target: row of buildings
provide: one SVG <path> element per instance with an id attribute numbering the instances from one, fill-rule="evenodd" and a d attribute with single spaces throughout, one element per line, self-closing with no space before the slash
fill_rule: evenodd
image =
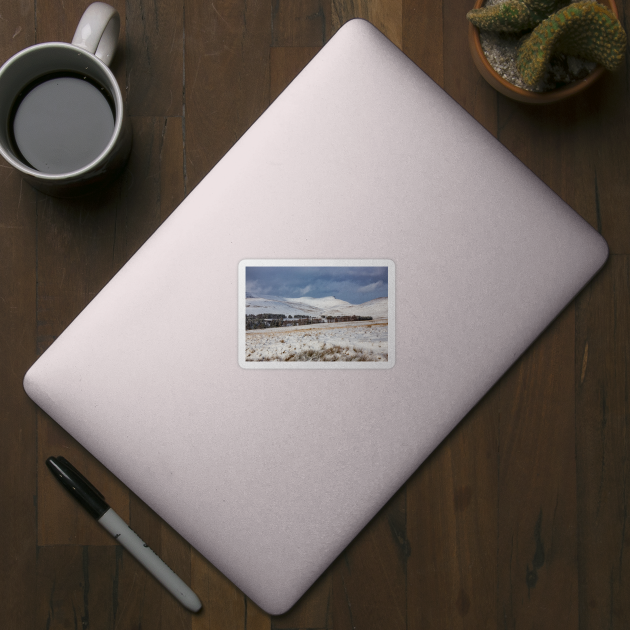
<path id="1" fill-rule="evenodd" d="M 329 323 L 372 320 L 373 318 L 369 316 L 359 316 L 355 315 L 314 317 L 310 317 L 306 316 L 302 317 L 287 318 L 278 316 L 266 317 L 259 315 L 246 315 L 246 329 L 254 329 L 276 327 L 282 327 L 306 325 L 321 323 Z"/>

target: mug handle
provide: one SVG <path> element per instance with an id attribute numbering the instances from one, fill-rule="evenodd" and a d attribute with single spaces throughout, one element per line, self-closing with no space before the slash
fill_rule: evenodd
<path id="1" fill-rule="evenodd" d="M 87 7 L 80 20 L 71 43 L 93 54 L 109 66 L 113 58 L 116 49 L 120 27 L 120 17 L 116 9 L 103 2 L 95 2 Z"/>

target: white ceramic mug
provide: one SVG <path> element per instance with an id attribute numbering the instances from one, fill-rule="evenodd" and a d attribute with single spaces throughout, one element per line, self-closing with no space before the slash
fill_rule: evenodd
<path id="1" fill-rule="evenodd" d="M 115 53 L 120 27 L 120 16 L 114 8 L 102 2 L 95 2 L 87 8 L 80 21 L 71 44 L 57 42 L 43 43 L 26 48 L 9 59 L 0 69 L 0 154 L 34 187 L 52 196 L 67 197 L 83 194 L 109 182 L 124 167 L 131 148 L 131 126 L 126 116 L 123 97 L 114 75 L 108 67 Z M 34 85 L 64 73 L 88 81 L 103 90 L 113 114 L 113 131 L 109 138 L 109 126 L 106 132 L 103 150 L 87 163 L 74 167 L 68 172 L 44 172 L 33 167 L 22 154 L 13 133 L 13 126 L 17 108 Z"/>

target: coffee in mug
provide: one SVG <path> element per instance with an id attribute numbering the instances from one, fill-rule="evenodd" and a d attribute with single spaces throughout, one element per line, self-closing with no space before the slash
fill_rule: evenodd
<path id="1" fill-rule="evenodd" d="M 5 121 L 0 130 L 0 153 L 36 188 L 54 196 L 72 196 L 89 191 L 96 185 L 107 183 L 124 166 L 131 147 L 131 132 L 128 120 L 124 115 L 124 104 L 120 90 L 108 66 L 113 56 L 118 39 L 119 17 L 115 9 L 103 3 L 94 3 L 88 7 L 79 24 L 72 44 L 51 43 L 32 46 L 12 57 L 0 70 L 0 122 Z"/>
<path id="2" fill-rule="evenodd" d="M 20 160 L 40 172 L 58 174 L 76 171 L 91 163 L 105 150 L 114 131 L 115 109 L 112 97 L 106 89 L 87 77 L 69 73 L 55 73 L 43 77 L 31 83 L 18 95 L 10 121 L 10 140 Z"/>

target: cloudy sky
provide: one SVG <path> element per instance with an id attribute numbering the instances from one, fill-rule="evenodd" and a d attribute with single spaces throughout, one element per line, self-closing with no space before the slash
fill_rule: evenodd
<path id="1" fill-rule="evenodd" d="M 299 267 L 246 267 L 246 292 L 258 297 L 271 296 L 292 298 L 307 297 L 317 298 L 331 296 L 357 305 L 376 298 L 388 296 L 388 267 L 311 267 L 301 266 Z"/>

